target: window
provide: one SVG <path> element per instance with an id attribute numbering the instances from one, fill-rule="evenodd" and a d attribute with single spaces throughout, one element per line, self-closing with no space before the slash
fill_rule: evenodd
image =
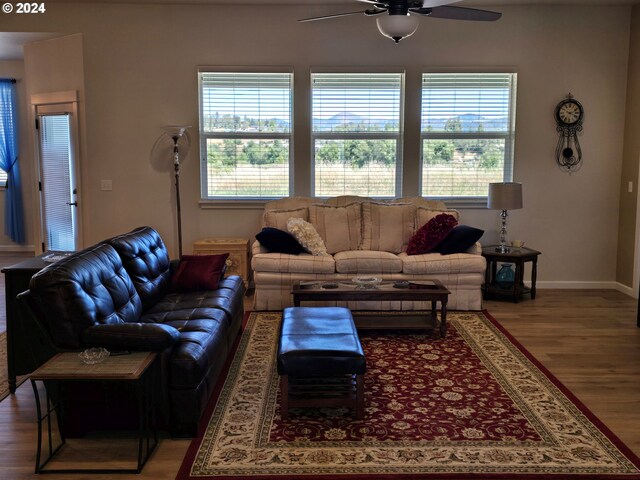
<path id="1" fill-rule="evenodd" d="M 340 195 L 360 195 L 376 197 L 394 197 L 399 190 L 401 147 L 400 139 L 402 128 L 402 100 L 404 73 L 312 73 L 312 133 L 314 157 L 314 195 L 321 197 Z"/>
<path id="2" fill-rule="evenodd" d="M 202 164 L 202 198 L 207 199 L 264 199 L 288 196 L 290 192 L 292 81 L 292 72 L 203 72 L 199 73 L 200 85 L 200 129 L 201 151 L 204 158 Z"/>
<path id="3" fill-rule="evenodd" d="M 421 190 L 423 196 L 454 200 L 461 204 L 472 204 L 485 199 L 490 182 L 511 181 L 513 165 L 514 115 L 516 73 L 424 73 L 423 78 L 421 127 L 422 151 L 422 179 Z"/>

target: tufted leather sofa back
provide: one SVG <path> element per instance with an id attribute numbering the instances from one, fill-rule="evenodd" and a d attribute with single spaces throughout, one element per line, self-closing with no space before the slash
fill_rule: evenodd
<path id="1" fill-rule="evenodd" d="M 138 293 L 145 311 L 157 303 L 168 291 L 171 279 L 170 262 L 167 250 L 160 236 L 156 230 L 150 227 L 140 227 L 130 232 L 116 237 L 107 241 L 119 254 L 125 268 L 129 274 Z"/>
<path id="2" fill-rule="evenodd" d="M 88 248 L 48 266 L 33 276 L 30 282 L 30 289 L 33 300 L 58 348 L 79 348 L 81 344 L 81 333 L 87 328 L 97 324 L 109 324 L 137 322 L 142 312 L 142 304 L 131 280 L 119 256 L 112 246 L 103 243 Z"/>

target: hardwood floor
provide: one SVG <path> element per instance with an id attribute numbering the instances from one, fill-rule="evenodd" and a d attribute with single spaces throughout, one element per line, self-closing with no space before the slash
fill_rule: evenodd
<path id="1" fill-rule="evenodd" d="M 640 329 L 636 328 L 636 300 L 613 290 L 538 290 L 537 300 L 518 303 L 487 301 L 484 306 L 490 313 L 638 455 L 640 455 Z M 35 408 L 31 386 L 27 382 L 13 395 L 0 403 L 0 479 L 19 480 L 33 478 L 36 438 Z M 118 475 L 117 479 L 174 479 L 190 441 L 162 438 L 158 448 L 140 475 Z M 114 479 L 113 475 L 52 475 L 49 479 Z"/>

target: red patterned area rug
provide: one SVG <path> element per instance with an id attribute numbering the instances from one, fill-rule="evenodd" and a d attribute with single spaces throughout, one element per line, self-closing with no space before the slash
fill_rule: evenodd
<path id="1" fill-rule="evenodd" d="M 368 363 L 365 379 L 366 417 L 359 421 L 346 409 L 293 409 L 287 421 L 280 417 L 278 379 L 275 359 L 281 314 L 259 312 L 251 314 L 230 369 L 200 436 L 193 440 L 176 479 L 265 479 L 276 480 L 307 479 L 544 479 L 640 479 L 640 460 L 495 321 L 485 312 L 451 312 L 447 339 L 438 339 L 428 332 L 367 332 L 360 336 Z"/>

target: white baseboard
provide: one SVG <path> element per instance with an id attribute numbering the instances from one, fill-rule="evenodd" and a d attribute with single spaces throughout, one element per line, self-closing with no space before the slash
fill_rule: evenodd
<path id="1" fill-rule="evenodd" d="M 617 282 L 613 281 L 537 281 L 535 286 L 539 289 L 617 289 Z"/>
<path id="2" fill-rule="evenodd" d="M 545 281 L 540 281 L 535 284 L 538 289 L 601 289 L 616 290 L 634 298 L 638 298 L 638 292 L 634 291 L 633 288 L 614 281 Z M 524 283 L 530 286 L 529 281 Z"/>
<path id="3" fill-rule="evenodd" d="M 12 252 L 19 253 L 30 252 L 35 254 L 35 245 L 21 245 L 9 244 L 7 245 L 0 245 L 0 253 L 14 253 Z"/>
<path id="4" fill-rule="evenodd" d="M 620 292 L 632 297 L 633 298 L 638 298 L 638 292 L 633 289 L 633 288 L 626 285 L 620 284 L 619 282 L 615 282 L 615 289 Z"/>

